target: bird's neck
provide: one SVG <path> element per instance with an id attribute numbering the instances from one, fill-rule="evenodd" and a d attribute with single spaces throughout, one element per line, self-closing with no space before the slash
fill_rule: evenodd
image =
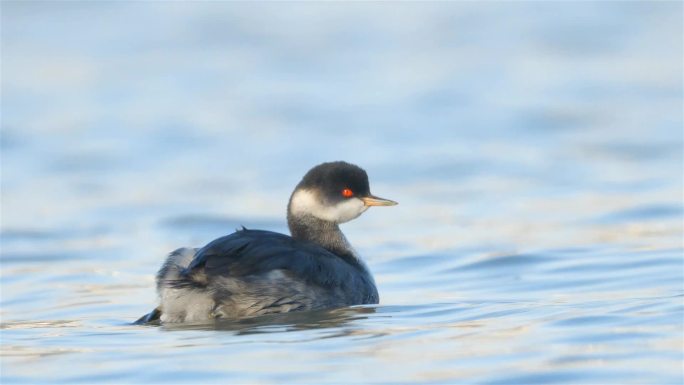
<path id="1" fill-rule="evenodd" d="M 312 242 L 317 244 L 337 255 L 346 259 L 351 258 L 356 261 L 358 259 L 353 249 L 340 229 L 337 223 L 322 220 L 311 215 L 293 215 L 288 212 L 288 226 L 293 238 L 298 240 Z"/>

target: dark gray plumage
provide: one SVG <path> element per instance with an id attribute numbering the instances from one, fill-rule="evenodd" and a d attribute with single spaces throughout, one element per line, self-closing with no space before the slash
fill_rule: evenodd
<path id="1" fill-rule="evenodd" d="M 380 300 L 373 278 L 365 265 L 358 257 L 340 230 L 338 224 L 355 218 L 372 205 L 391 205 L 397 203 L 372 196 L 369 191 L 367 173 L 358 167 L 344 162 L 334 162 L 318 165 L 309 171 L 295 189 L 288 204 L 288 224 L 293 237 L 268 231 L 244 229 L 212 241 L 201 249 L 183 248 L 171 253 L 157 275 L 157 289 L 161 298 L 160 306 L 136 322 L 145 323 L 157 320 L 164 322 L 203 321 L 216 318 L 237 318 L 284 312 L 331 308 L 360 304 L 375 304 Z"/>

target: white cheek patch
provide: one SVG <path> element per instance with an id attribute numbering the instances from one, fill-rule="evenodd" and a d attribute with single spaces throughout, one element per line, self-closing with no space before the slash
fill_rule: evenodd
<path id="1" fill-rule="evenodd" d="M 335 214 L 337 218 L 336 222 L 343 223 L 351 220 L 356 218 L 362 214 L 369 207 L 364 205 L 363 201 L 357 198 L 350 198 L 345 200 L 330 208 Z"/>
<path id="2" fill-rule="evenodd" d="M 299 215 L 308 214 L 327 221 L 338 223 L 343 223 L 351 220 L 357 217 L 365 211 L 368 207 L 364 205 L 363 201 L 357 198 L 352 198 L 344 200 L 333 206 L 327 206 L 322 204 L 315 193 L 309 190 L 299 190 L 293 195 L 290 208 L 293 215 Z"/>

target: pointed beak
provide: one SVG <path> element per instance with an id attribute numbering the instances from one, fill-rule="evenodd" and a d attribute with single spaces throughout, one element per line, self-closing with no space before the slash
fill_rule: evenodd
<path id="1" fill-rule="evenodd" d="M 371 196 L 362 197 L 360 198 L 364 203 L 365 206 L 393 206 L 399 204 L 396 202 L 391 200 L 385 199 L 370 195 Z"/>

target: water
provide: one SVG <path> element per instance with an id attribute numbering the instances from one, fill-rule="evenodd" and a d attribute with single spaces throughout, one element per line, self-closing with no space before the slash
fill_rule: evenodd
<path id="1" fill-rule="evenodd" d="M 2 2 L 2 208 L 1 379 L 3 383 L 562 383 L 683 383 L 684 313 L 682 106 L 682 4 L 677 2 L 533 3 L 268 3 Z M 291 189 L 312 164 L 344 158 L 368 169 L 373 193 L 401 202 L 397 207 L 373 209 L 342 228 L 374 272 L 381 296 L 381 305 L 204 325 L 142 327 L 129 324 L 155 305 L 153 275 L 167 252 L 182 245 L 199 246 L 240 226 L 285 231 L 284 206 Z"/>

